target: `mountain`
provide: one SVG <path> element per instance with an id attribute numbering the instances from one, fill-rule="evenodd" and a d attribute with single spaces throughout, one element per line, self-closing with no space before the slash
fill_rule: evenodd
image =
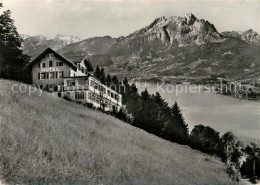
<path id="1" fill-rule="evenodd" d="M 53 38 L 48 38 L 44 36 L 41 35 L 37 36 L 31 36 L 22 34 L 21 36 L 23 39 L 24 40 L 22 44 L 23 49 L 25 54 L 27 54 L 33 57 L 37 56 L 37 55 L 43 51 L 48 47 L 50 47 L 57 50 L 69 44 L 76 43 L 74 42 L 79 42 L 80 40 L 79 38 L 71 36 L 66 36 L 58 34 Z"/>
<path id="2" fill-rule="evenodd" d="M 167 18 L 163 17 L 156 19 L 148 26 L 133 33 L 125 37 L 118 38 L 116 43 L 112 46 L 108 51 L 116 55 L 127 54 L 125 55 L 132 54 L 141 55 L 150 52 L 170 49 L 171 48 L 189 46 L 197 46 L 208 43 L 219 42 L 223 42 L 224 39 L 221 36 L 217 31 L 213 24 L 211 24 L 207 21 L 198 19 L 192 14 L 185 14 L 184 17 L 171 17 Z"/>
<path id="3" fill-rule="evenodd" d="M 72 44 L 68 45 L 64 47 L 57 51 L 59 52 L 66 55 L 71 55 L 75 54 L 88 53 L 89 55 L 102 54 L 106 54 L 111 45 L 115 43 L 116 41 L 117 40 L 109 36 L 105 36 L 103 37 L 95 37 L 83 40 L 79 42 Z"/>
<path id="4" fill-rule="evenodd" d="M 31 94 L 18 92 L 14 93 L 10 87 L 14 85 L 23 86 L 29 89 L 28 85 L 8 80 L 0 80 L 1 92 L 2 98 L 0 102 L 1 131 L 0 138 L 0 157 L 1 181 L 8 184 L 96 184 L 109 184 L 124 185 L 128 184 L 137 185 L 184 185 L 189 184 L 196 185 L 217 184 L 226 185 L 239 184 L 231 180 L 227 170 L 227 166 L 217 158 L 202 153 L 185 146 L 169 142 L 123 122 L 109 115 L 93 110 L 81 105 L 63 100 L 44 91 L 39 97 L 39 90 Z"/>
<path id="5" fill-rule="evenodd" d="M 58 51 L 66 56 L 77 55 L 84 55 L 89 54 L 94 65 L 99 65 L 105 68 L 110 73 L 123 77 L 125 76 L 132 79 L 138 78 L 143 80 L 166 81 L 173 81 L 178 82 L 184 80 L 199 82 L 206 81 L 222 77 L 236 79 L 258 80 L 260 77 L 260 41 L 258 33 L 250 29 L 243 32 L 236 32 L 234 31 L 219 33 L 213 24 L 203 19 L 199 19 L 190 13 L 183 16 L 161 17 L 156 19 L 149 25 L 126 36 L 115 38 L 109 36 L 101 37 L 94 37 L 61 47 Z M 44 47 L 46 46 L 42 40 Z"/>
<path id="6" fill-rule="evenodd" d="M 111 45 L 108 51 L 113 57 L 113 65 L 105 67 L 110 73 L 119 75 L 119 76 L 144 80 L 165 81 L 177 82 L 185 80 L 193 82 L 203 82 L 222 77 L 234 79 L 258 79 L 260 76 L 260 47 L 257 43 L 258 34 L 252 30 L 241 32 L 238 37 L 232 36 L 218 32 L 214 25 L 203 19 L 199 20 L 192 14 L 186 14 L 182 17 L 172 17 L 168 18 L 162 17 L 155 20 L 152 24 L 125 37 L 118 38 L 115 44 Z"/>
<path id="7" fill-rule="evenodd" d="M 220 33 L 225 37 L 234 38 L 240 39 L 249 43 L 258 43 L 259 45 L 260 41 L 260 35 L 258 33 L 251 29 L 247 30 L 243 32 L 238 32 L 234 31 L 228 32 L 230 31 Z"/>

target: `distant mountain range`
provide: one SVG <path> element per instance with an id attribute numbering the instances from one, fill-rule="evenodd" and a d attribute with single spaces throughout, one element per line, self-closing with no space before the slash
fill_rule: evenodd
<path id="1" fill-rule="evenodd" d="M 70 40 L 71 44 L 61 39 L 56 39 L 48 40 L 41 36 L 37 37 L 25 37 L 24 45 L 24 49 L 27 54 L 34 56 L 40 53 L 39 51 L 47 47 L 51 47 L 57 50 L 64 55 L 86 55 L 87 53 L 91 56 L 93 64 L 102 66 L 111 73 L 132 78 L 138 78 L 143 80 L 178 81 L 184 79 L 190 81 L 201 81 L 207 79 L 213 79 L 219 77 L 223 77 L 237 79 L 258 79 L 260 76 L 260 36 L 254 31 L 250 29 L 243 32 L 236 32 L 234 31 L 219 33 L 214 25 L 203 19 L 198 19 L 192 14 L 186 14 L 182 17 L 175 16 L 167 18 L 161 17 L 154 20 L 151 24 L 124 37 L 114 38 L 109 36 L 89 38 L 78 42 L 74 39 Z"/>
<path id="2" fill-rule="evenodd" d="M 61 48 L 67 45 L 77 42 L 81 41 L 81 39 L 77 38 L 78 37 L 59 35 L 61 34 L 56 35 L 54 38 L 48 38 L 44 36 L 40 35 L 36 36 L 31 36 L 23 34 L 21 36 L 23 39 L 24 40 L 23 45 L 24 53 L 28 54 L 31 56 L 35 56 L 39 54 L 41 52 L 48 47 L 50 47 L 56 50 Z"/>

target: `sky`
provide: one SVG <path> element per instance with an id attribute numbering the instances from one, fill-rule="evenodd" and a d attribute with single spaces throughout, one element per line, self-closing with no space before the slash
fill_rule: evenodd
<path id="1" fill-rule="evenodd" d="M 76 36 L 82 39 L 98 36 L 102 36 L 109 35 L 113 37 L 125 36 L 150 24 L 155 19 L 162 16 L 168 17 L 171 16 L 182 16 L 186 13 L 193 13 L 197 18 L 207 20 L 214 25 L 219 32 L 226 31 L 244 31 L 250 28 L 260 33 L 260 0 L 90 0 L 4 0 L 0 0 L 4 6 L 3 10 L 10 9 L 12 13 L 11 15 L 20 34 L 37 35 L 43 35 L 49 37 L 53 37 L 58 34 Z"/>

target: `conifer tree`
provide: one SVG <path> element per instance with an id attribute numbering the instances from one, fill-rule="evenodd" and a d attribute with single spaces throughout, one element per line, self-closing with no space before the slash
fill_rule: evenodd
<path id="1" fill-rule="evenodd" d="M 101 67 L 97 66 L 95 72 L 94 71 L 94 76 L 98 79 L 100 79 L 100 75 L 101 73 L 100 68 Z"/>
<path id="2" fill-rule="evenodd" d="M 110 75 L 108 74 L 107 73 L 106 80 L 106 84 L 109 88 L 112 83 L 112 80 Z"/>
<path id="3" fill-rule="evenodd" d="M 106 82 L 106 75 L 104 71 L 104 68 L 101 68 L 100 73 L 100 77 L 99 78 L 101 83 L 105 84 Z"/>
<path id="4" fill-rule="evenodd" d="M 146 87 L 145 89 L 142 93 L 141 91 L 141 98 L 144 100 L 149 100 L 150 96 L 149 92 L 148 91 Z"/>
<path id="5" fill-rule="evenodd" d="M 188 125 L 187 125 L 181 112 L 181 110 L 176 101 L 172 107 L 171 108 L 172 114 L 175 118 L 176 117 L 177 120 L 180 125 L 182 125 L 182 126 L 184 130 L 184 131 L 188 133 Z"/>

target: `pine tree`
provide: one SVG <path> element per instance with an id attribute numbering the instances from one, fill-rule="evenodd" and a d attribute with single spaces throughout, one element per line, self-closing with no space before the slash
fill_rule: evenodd
<path id="1" fill-rule="evenodd" d="M 97 66 L 95 72 L 94 73 L 94 77 L 97 77 L 95 78 L 100 79 L 100 75 L 101 73 L 100 68 L 101 67 Z"/>
<path id="2" fill-rule="evenodd" d="M 106 75 L 104 71 L 104 68 L 101 68 L 100 73 L 100 77 L 99 78 L 101 83 L 105 84 L 106 82 Z"/>
<path id="3" fill-rule="evenodd" d="M 171 106 L 171 111 L 173 116 L 176 117 L 177 120 L 179 124 L 183 127 L 184 131 L 188 133 L 188 125 L 187 125 L 181 112 L 181 110 L 178 105 L 176 101 L 172 107 Z"/>
<path id="4" fill-rule="evenodd" d="M 112 83 L 112 80 L 110 75 L 108 74 L 107 73 L 106 80 L 106 84 L 109 88 Z"/>
<path id="5" fill-rule="evenodd" d="M 142 93 L 141 91 L 141 98 L 144 100 L 149 100 L 150 96 L 149 92 L 148 91 L 146 87 L 145 89 Z"/>

